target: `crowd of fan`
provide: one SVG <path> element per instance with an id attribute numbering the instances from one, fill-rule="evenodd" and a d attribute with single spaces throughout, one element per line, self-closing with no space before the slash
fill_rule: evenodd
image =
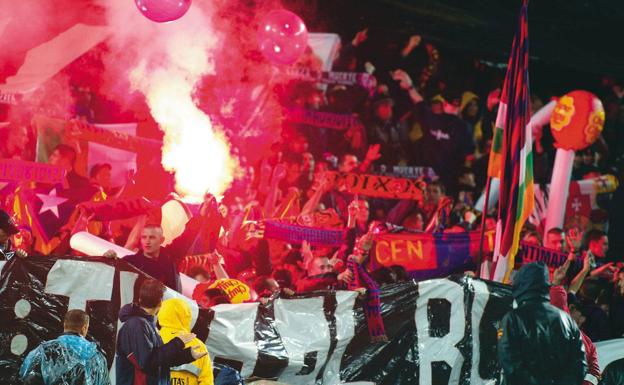
<path id="1" fill-rule="evenodd" d="M 348 287 L 355 278 L 347 262 L 364 263 L 371 246 L 372 233 L 387 228 L 387 222 L 414 232 L 437 231 L 461 232 L 479 229 L 481 213 L 473 208 L 485 185 L 488 158 L 501 84 L 486 79 L 501 78 L 501 70 L 475 61 L 474 67 L 465 69 L 461 81 L 456 85 L 446 72 L 451 65 L 434 45 L 415 35 L 392 57 L 367 58 L 357 51 L 367 41 L 367 30 L 362 30 L 342 49 L 333 70 L 366 71 L 375 75 L 378 84 L 371 90 L 356 86 L 330 86 L 324 89 L 310 82 L 294 81 L 278 90 L 284 107 L 357 115 L 363 124 L 344 131 L 284 122 L 281 136 L 261 164 L 245 165 L 246 177 L 227 192 L 220 203 L 209 196 L 178 239 L 162 249 L 163 230 L 146 215 L 127 223 L 92 223 L 89 212 L 78 207 L 70 222 L 62 230 L 50 254 L 71 254 L 68 241 L 70 234 L 86 229 L 138 253 L 125 259 L 175 289 L 180 289 L 178 270 L 201 282 L 195 295 L 202 307 L 231 301 L 223 290 L 208 286 L 217 279 L 236 278 L 250 285 L 259 301 L 279 293 L 285 295 L 323 289 Z M 624 336 L 624 274 L 621 249 L 609 253 L 608 227 L 621 220 L 623 204 L 621 187 L 612 198 L 600 203 L 603 213 L 582 222 L 574 221 L 567 229 L 550 229 L 542 241 L 539 229 L 527 224 L 523 238 L 526 242 L 569 253 L 569 262 L 552 273 L 553 284 L 565 286 L 572 317 L 593 341 Z M 624 150 L 624 108 L 622 86 L 607 78 L 597 87 L 606 109 L 606 124 L 599 142 L 576 155 L 572 179 L 581 179 L 609 173 L 621 176 Z M 388 173 L 395 166 L 431 167 L 436 173 L 424 176 L 424 202 L 404 202 L 386 199 L 368 199 L 335 189 L 322 176 L 329 170 L 351 173 Z M 316 227 L 349 229 L 346 243 L 340 248 L 312 247 L 306 242 L 300 245 L 254 237 L 255 226 L 261 218 L 273 218 Z M 60 144 L 49 158 L 49 163 L 66 168 L 68 188 L 90 186 L 114 197 L 124 188 L 112 185 L 110 164 L 95 165 L 86 178 L 73 170 L 77 149 Z M 0 147 L 4 158 L 34 160 L 34 135 L 25 124 L 1 132 Z M 534 140 L 536 183 L 547 183 L 553 169 L 554 147 L 547 129 Z M 198 230 L 213 226 L 212 253 L 203 259 L 185 257 Z M 400 265 L 369 272 L 381 286 L 410 279 Z M 13 246 L 37 255 L 36 241 L 27 227 L 21 226 L 11 241 Z M 83 98 L 76 109 L 78 117 L 89 120 L 88 98 Z M 533 94 L 530 105 L 533 112 L 543 106 L 543 99 Z M 464 266 L 456 272 L 478 274 L 478 266 Z M 492 229 L 497 209 L 488 212 L 487 228 Z M 9 213 L 13 208 L 10 194 L 4 198 L 4 209 Z M 449 207 L 450 215 L 440 218 L 440 207 Z M 8 234 L 3 230 L 2 244 L 6 251 Z M 302 207 L 297 213 L 291 207 Z"/>

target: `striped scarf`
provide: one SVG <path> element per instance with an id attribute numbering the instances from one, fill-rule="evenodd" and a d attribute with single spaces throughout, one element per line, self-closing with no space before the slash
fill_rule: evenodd
<path id="1" fill-rule="evenodd" d="M 370 276 L 366 270 L 352 258 L 348 258 L 347 263 L 347 268 L 353 273 L 354 279 L 348 285 L 349 290 L 353 290 L 359 287 L 365 287 L 367 290 L 367 298 L 363 307 L 368 326 L 370 338 L 372 342 L 377 342 L 388 341 L 386 334 L 381 311 L 379 291 L 379 286 Z"/>

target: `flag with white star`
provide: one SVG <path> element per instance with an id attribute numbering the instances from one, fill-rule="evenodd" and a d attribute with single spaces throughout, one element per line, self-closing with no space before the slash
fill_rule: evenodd
<path id="1" fill-rule="evenodd" d="M 79 189 L 65 189 L 61 184 L 53 185 L 38 184 L 31 188 L 20 187 L 17 191 L 13 207 L 17 219 L 21 224 L 30 226 L 33 231 L 33 235 L 37 238 L 38 251 L 47 254 L 51 248 L 45 246 L 58 234 L 63 227 L 68 224 L 77 205 L 83 202 L 92 200 L 102 193 L 94 187 L 87 187 Z"/>

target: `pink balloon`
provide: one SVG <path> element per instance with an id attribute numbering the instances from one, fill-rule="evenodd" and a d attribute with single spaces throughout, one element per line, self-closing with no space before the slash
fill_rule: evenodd
<path id="1" fill-rule="evenodd" d="M 287 10 L 275 10 L 268 13 L 262 20 L 259 28 L 258 35 L 260 50 L 268 60 L 276 64 L 291 64 L 297 61 L 300 56 L 305 52 L 308 42 L 308 34 L 306 26 L 299 16 Z"/>
<path id="2" fill-rule="evenodd" d="M 187 12 L 191 5 L 191 0 L 135 0 L 135 3 L 140 12 L 147 18 L 153 21 L 161 23 L 173 21 L 178 19 L 184 15 Z"/>

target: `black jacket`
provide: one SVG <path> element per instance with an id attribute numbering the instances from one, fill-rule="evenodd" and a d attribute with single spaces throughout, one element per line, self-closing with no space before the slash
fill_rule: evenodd
<path id="1" fill-rule="evenodd" d="M 190 349 L 185 349 L 183 341 L 178 338 L 174 338 L 168 343 L 164 344 L 154 324 L 154 317 L 146 313 L 137 304 L 126 304 L 120 311 L 119 319 L 123 324 L 118 333 L 116 355 L 116 385 L 170 385 L 170 367 L 186 364 L 194 361 Z"/>
<path id="2" fill-rule="evenodd" d="M 196 240 L 198 233 L 201 228 L 207 221 L 204 217 L 197 216 L 192 218 L 187 222 L 184 232 L 165 247 L 161 247 L 159 255 L 156 259 L 144 256 L 142 249 L 135 254 L 124 257 L 125 260 L 145 273 L 158 280 L 175 291 L 182 292 L 180 279 L 177 268 L 177 263 L 186 256 Z"/>
<path id="3" fill-rule="evenodd" d="M 572 385 L 581 384 L 587 371 L 587 364 L 582 340 L 579 329 L 569 315 L 549 304 L 548 272 L 542 263 L 531 263 L 523 267 L 514 278 L 513 287 L 513 295 L 519 306 L 507 313 L 502 321 L 498 344 L 498 355 L 503 371 L 504 383 L 508 385 Z"/>
<path id="4" fill-rule="evenodd" d="M 624 358 L 611 362 L 605 369 L 602 374 L 602 378 L 599 384 L 602 385 L 624 385 Z"/>

